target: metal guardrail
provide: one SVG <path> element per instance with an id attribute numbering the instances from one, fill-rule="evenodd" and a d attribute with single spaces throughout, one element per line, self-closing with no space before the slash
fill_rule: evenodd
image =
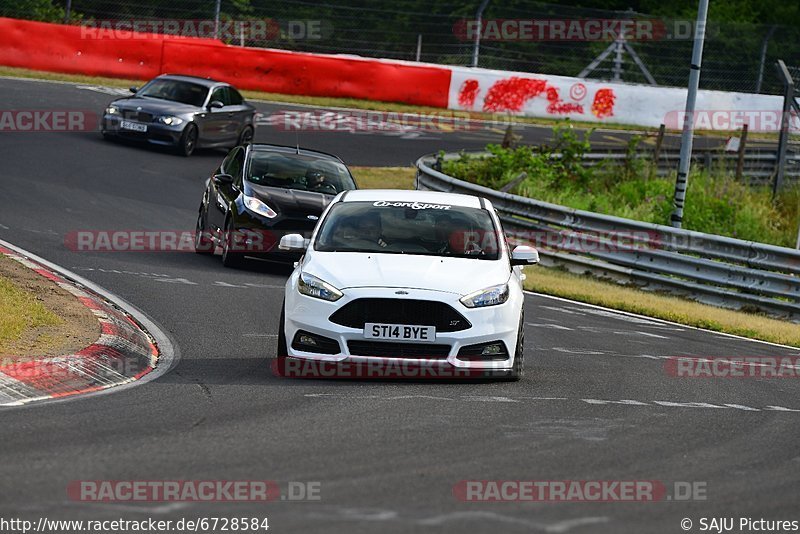
<path id="1" fill-rule="evenodd" d="M 510 241 L 533 243 L 539 250 L 544 264 L 563 266 L 574 272 L 590 272 L 605 277 L 632 282 L 647 288 L 688 295 L 698 300 L 725 307 L 757 310 L 800 320 L 800 251 L 766 244 L 680 229 L 570 208 L 495 190 L 448 176 L 434 169 L 435 154 L 421 157 L 417 163 L 416 189 L 453 192 L 481 196 L 489 199 L 497 209 Z"/>
<path id="2" fill-rule="evenodd" d="M 764 183 L 774 176 L 778 162 L 778 154 L 772 151 L 765 151 L 755 152 L 751 151 L 744 154 L 742 161 L 743 165 L 742 172 L 743 177 L 754 183 Z M 739 158 L 736 153 L 728 153 L 717 150 L 697 150 L 692 157 L 692 166 L 708 170 L 717 169 L 724 169 L 732 172 L 736 170 Z M 604 153 L 594 152 L 585 154 L 583 158 L 588 167 L 599 165 L 625 165 L 630 158 L 623 152 L 610 152 Z M 679 159 L 679 153 L 672 151 L 662 151 L 659 155 L 656 167 L 656 175 L 661 176 L 674 175 Z M 795 178 L 800 177 L 800 154 L 787 154 L 786 159 L 785 176 Z M 633 161 L 645 161 L 652 162 L 652 155 L 647 152 L 641 152 L 634 156 Z"/>

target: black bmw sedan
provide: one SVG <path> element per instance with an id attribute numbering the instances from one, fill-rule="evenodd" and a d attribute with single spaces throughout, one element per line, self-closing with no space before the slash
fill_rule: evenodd
<path id="1" fill-rule="evenodd" d="M 121 138 L 144 141 L 153 144 L 174 147 L 180 155 L 189 156 L 197 147 L 230 147 L 251 142 L 254 135 L 254 116 L 256 111 L 232 85 L 210 79 L 180 75 L 163 75 L 155 78 L 139 89 L 132 87 L 133 96 L 112 101 L 105 110 L 101 125 L 102 135 L 106 138 Z"/>
<path id="2" fill-rule="evenodd" d="M 350 172 L 339 157 L 312 150 L 265 144 L 250 144 L 234 148 L 208 180 L 199 209 L 195 235 L 195 251 L 199 254 L 213 254 L 218 246 L 222 249 L 222 262 L 226 267 L 240 266 L 246 256 L 279 261 L 296 261 L 299 257 L 298 253 L 280 251 L 277 245 L 284 234 L 301 234 L 309 238 L 324 209 L 338 193 L 358 188 Z"/>

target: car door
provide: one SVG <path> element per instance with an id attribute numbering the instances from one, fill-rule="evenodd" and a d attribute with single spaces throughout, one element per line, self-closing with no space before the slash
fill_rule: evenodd
<path id="1" fill-rule="evenodd" d="M 228 141 L 231 118 L 230 109 L 226 109 L 228 100 L 227 88 L 224 86 L 216 86 L 211 92 L 206 110 L 203 115 L 201 129 L 201 136 L 205 144 L 221 144 Z M 218 102 L 222 103 L 223 107 L 211 107 L 211 102 Z"/>
<path id="2" fill-rule="evenodd" d="M 225 219 L 227 215 L 228 211 L 239 194 L 242 181 L 242 175 L 244 164 L 244 150 L 237 147 L 231 151 L 222 163 L 217 171 L 217 174 L 223 173 L 233 176 L 233 183 L 227 183 L 217 182 L 212 178 L 210 186 L 211 192 L 209 200 L 208 213 L 208 218 L 210 226 L 217 231 L 221 231 L 224 227 Z"/>
<path id="3" fill-rule="evenodd" d="M 245 126 L 249 124 L 254 127 L 253 120 L 255 109 L 248 103 L 244 99 L 240 93 L 233 87 L 229 85 L 228 92 L 230 109 L 234 115 L 232 125 L 233 130 L 232 134 L 238 139 L 239 135 Z"/>

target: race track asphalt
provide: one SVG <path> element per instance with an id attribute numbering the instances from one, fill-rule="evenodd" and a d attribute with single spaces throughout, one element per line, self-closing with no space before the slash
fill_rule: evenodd
<path id="1" fill-rule="evenodd" d="M 218 259 L 177 252 L 73 252 L 64 245 L 65 234 L 78 230 L 192 230 L 204 182 L 225 151 L 204 151 L 188 159 L 161 151 L 103 141 L 98 133 L 1 133 L 0 138 L 0 237 L 77 273 L 131 302 L 167 332 L 181 353 L 175 368 L 157 380 L 113 394 L 0 411 L 1 455 L 0 517 L 67 519 L 166 519 L 232 516 L 268 518 L 273 532 L 680 532 L 680 519 L 722 516 L 796 520 L 800 457 L 800 388 L 796 379 L 678 379 L 665 373 L 665 358 L 672 356 L 740 356 L 797 355 L 799 351 L 630 316 L 542 296 L 529 295 L 526 300 L 526 378 L 519 383 L 359 382 L 284 379 L 273 376 L 266 361 L 275 351 L 278 315 L 287 269 L 259 263 L 242 270 L 225 270 Z M 320 482 L 320 502 L 229 503 L 88 503 L 69 500 L 66 485 L 75 480 L 260 480 Z M 461 480 L 650 480 L 705 483 L 707 500 L 630 503 L 475 503 L 456 500 L 452 488 Z M 501 134 L 484 132 L 433 133 L 414 139 L 385 134 L 303 133 L 302 145 L 339 154 L 350 165 L 407 165 L 421 155 L 442 149 L 477 148 Z M 0 80 L 5 109 L 101 109 L 112 97 L 98 89 L 34 81 Z M 256 140 L 294 144 L 293 134 L 261 128 Z M 525 128 L 526 141 L 549 135 L 547 129 Z M 259 103 L 261 111 L 287 108 Z"/>

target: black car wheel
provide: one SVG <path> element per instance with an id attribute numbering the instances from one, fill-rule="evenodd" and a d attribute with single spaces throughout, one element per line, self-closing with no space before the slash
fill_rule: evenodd
<path id="1" fill-rule="evenodd" d="M 197 254 L 206 255 L 212 255 L 214 252 L 214 243 L 210 236 L 209 232 L 205 227 L 205 209 L 201 204 L 197 220 L 194 241 L 194 249 Z"/>
<path id="2" fill-rule="evenodd" d="M 225 225 L 225 229 L 222 241 L 222 262 L 225 267 L 235 268 L 241 266 L 244 259 L 243 254 L 234 251 L 236 245 L 232 219 L 228 218 Z"/>
<path id="3" fill-rule="evenodd" d="M 196 147 L 198 136 L 198 130 L 195 124 L 190 123 L 185 127 L 178 145 L 178 153 L 187 157 L 193 153 Z"/>
<path id="4" fill-rule="evenodd" d="M 237 146 L 242 146 L 251 143 L 253 139 L 254 135 L 254 131 L 252 127 L 248 125 L 246 125 L 240 134 L 237 144 Z"/>

